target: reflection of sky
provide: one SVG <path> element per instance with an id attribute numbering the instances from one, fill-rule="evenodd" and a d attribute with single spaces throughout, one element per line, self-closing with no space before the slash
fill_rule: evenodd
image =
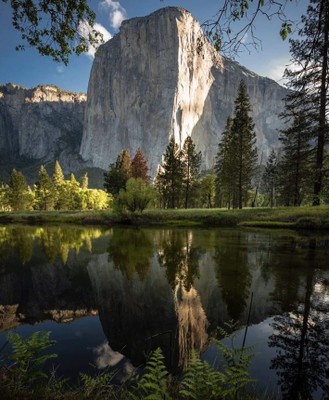
<path id="1" fill-rule="evenodd" d="M 21 325 L 13 331 L 25 337 L 30 337 L 34 332 L 41 331 L 51 331 L 50 339 L 55 340 L 56 344 L 49 348 L 49 353 L 54 353 L 59 356 L 51 361 L 54 365 L 58 366 L 57 372 L 58 376 L 66 376 L 74 379 L 78 377 L 78 372 L 92 373 L 96 370 L 91 366 L 95 361 L 95 356 L 93 349 L 106 340 L 98 316 L 91 316 L 79 319 L 66 324 L 49 321 L 33 325 Z M 0 349 L 6 341 L 7 332 L 0 333 Z M 8 345 L 6 348 L 9 350 Z"/>
<path id="2" fill-rule="evenodd" d="M 256 355 L 252 359 L 250 370 L 250 374 L 252 378 L 257 380 L 261 391 L 263 390 L 270 394 L 277 392 L 277 379 L 276 372 L 270 369 L 271 360 L 276 356 L 276 349 L 268 347 L 268 341 L 269 337 L 273 332 L 273 328 L 269 325 L 273 322 L 273 318 L 269 318 L 255 325 L 249 326 L 245 346 L 252 346 L 256 347 L 250 352 Z M 218 350 L 215 344 L 211 344 L 203 354 L 202 359 L 207 361 L 212 365 L 218 366 L 219 355 Z M 241 347 L 245 330 L 242 330 L 236 337 L 234 341 L 234 346 L 237 348 Z M 223 343 L 230 347 L 231 342 L 226 338 Z M 264 387 L 261 386 L 263 383 Z"/>

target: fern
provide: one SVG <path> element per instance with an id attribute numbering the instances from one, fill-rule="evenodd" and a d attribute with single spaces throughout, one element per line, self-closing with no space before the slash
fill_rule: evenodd
<path id="1" fill-rule="evenodd" d="M 184 375 L 181 384 L 181 388 L 179 393 L 183 398 L 196 400 L 201 399 L 209 399 L 209 400 L 222 398 L 221 379 L 221 373 L 215 371 L 206 361 L 201 361 L 196 352 L 193 351 L 189 362 L 187 370 Z"/>
<path id="2" fill-rule="evenodd" d="M 95 376 L 91 376 L 80 372 L 80 379 L 83 385 L 84 396 L 89 397 L 93 395 L 95 399 L 95 397 L 105 393 L 111 391 L 112 387 L 111 383 L 112 377 L 113 379 L 114 372 L 101 373 Z"/>
<path id="3" fill-rule="evenodd" d="M 157 348 L 151 355 L 148 361 L 147 361 L 145 369 L 146 371 L 142 377 L 138 380 L 137 387 L 134 391 L 130 393 L 132 399 L 155 400 L 170 400 L 171 398 L 168 391 L 167 384 L 167 377 L 168 373 L 165 366 L 163 361 L 164 357 L 160 348 Z"/>
<path id="4" fill-rule="evenodd" d="M 238 327 L 237 323 L 229 322 L 225 324 L 226 330 L 218 328 L 224 339 L 225 338 L 230 339 L 230 346 L 223 344 L 220 340 L 215 341 L 221 356 L 221 368 L 222 376 L 223 398 L 237 398 L 238 391 L 245 387 L 248 384 L 256 381 L 249 376 L 249 369 L 250 363 L 254 355 L 252 352 L 255 346 L 239 347 L 235 348 L 235 340 L 241 331 Z M 230 334 L 227 331 L 236 331 Z"/>
<path id="5" fill-rule="evenodd" d="M 17 375 L 19 375 L 21 380 L 29 385 L 41 382 L 48 379 L 48 375 L 42 371 L 44 364 L 50 359 L 57 357 L 57 354 L 43 354 L 49 347 L 55 344 L 55 341 L 49 338 L 51 332 L 35 332 L 27 339 L 23 339 L 19 334 L 11 333 L 8 334 L 8 339 L 12 346 L 12 353 L 10 357 L 14 363 L 12 366 L 12 371 Z"/>

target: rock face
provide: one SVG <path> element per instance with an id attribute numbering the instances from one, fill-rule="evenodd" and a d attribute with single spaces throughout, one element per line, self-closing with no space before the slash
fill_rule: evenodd
<path id="1" fill-rule="evenodd" d="M 12 84 L 0 85 L 0 156 L 1 164 L 14 163 L 21 159 L 38 160 L 43 163 L 59 159 L 64 170 L 76 170 L 78 154 L 82 135 L 83 118 L 86 101 L 86 95 L 64 91 L 52 86 L 39 86 L 32 89 L 28 89 Z"/>
<path id="2" fill-rule="evenodd" d="M 239 83 L 243 78 L 247 85 L 253 112 L 258 148 L 267 155 L 271 146 L 277 144 L 277 130 L 280 126 L 278 115 L 282 110 L 283 105 L 282 100 L 286 93 L 285 89 L 270 79 L 260 77 L 238 64 L 217 54 L 205 37 L 198 23 L 189 12 L 180 8 L 168 7 L 160 10 L 146 17 L 123 21 L 119 34 L 100 47 L 93 64 L 89 83 L 83 135 L 80 152 L 83 159 L 91 161 L 94 166 L 107 169 L 110 162 L 114 162 L 119 152 L 124 148 L 129 148 L 133 154 L 139 146 L 148 159 L 153 175 L 171 136 L 180 144 L 190 135 L 203 155 L 203 168 L 212 167 L 220 138 L 225 126 L 227 117 L 232 113 Z"/>

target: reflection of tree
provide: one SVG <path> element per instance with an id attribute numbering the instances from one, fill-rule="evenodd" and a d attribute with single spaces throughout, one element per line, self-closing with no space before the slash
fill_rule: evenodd
<path id="1" fill-rule="evenodd" d="M 204 349 L 208 338 L 207 332 L 208 322 L 206 315 L 202 306 L 200 297 L 193 285 L 194 279 L 199 277 L 199 261 L 201 253 L 199 248 L 193 246 L 193 235 L 191 231 L 167 231 L 159 244 L 159 261 L 160 265 L 166 268 L 166 275 L 169 283 L 173 290 L 175 309 L 178 321 L 179 365 L 185 368 L 190 357 L 192 349 L 195 349 L 200 352 Z"/>
<path id="2" fill-rule="evenodd" d="M 249 269 L 248 256 L 248 244 L 246 235 L 241 232 L 234 235 L 233 241 L 219 242 L 215 248 L 215 253 L 214 257 L 217 281 L 222 290 L 222 296 L 227 306 L 227 308 L 230 318 L 237 321 L 245 307 L 249 294 L 251 282 L 251 274 Z"/>
<path id="3" fill-rule="evenodd" d="M 274 331 L 269 340 L 269 347 L 277 347 L 277 356 L 272 360 L 271 368 L 277 370 L 283 398 L 291 400 L 309 400 L 313 398 L 313 393 L 318 389 L 322 389 L 325 398 L 329 397 L 329 387 L 325 380 L 329 375 L 328 365 L 329 361 L 329 306 L 328 302 L 329 296 L 329 287 L 315 276 L 315 270 L 310 267 L 307 272 L 305 279 L 305 285 L 303 298 L 296 302 L 293 311 L 274 318 L 272 325 Z"/>
<path id="4" fill-rule="evenodd" d="M 174 231 L 169 231 L 160 239 L 159 248 L 159 262 L 161 266 L 166 268 L 166 276 L 170 285 L 174 289 L 178 281 L 183 282 L 185 289 L 189 291 L 195 278 L 199 278 L 199 259 L 202 251 L 199 248 L 192 246 L 192 241 L 193 237 L 191 231 L 172 230 Z"/>
<path id="5" fill-rule="evenodd" d="M 9 228 L 3 226 L 0 231 L 0 260 L 4 263 L 7 259 L 11 257 L 12 253 L 19 256 L 20 261 L 23 265 L 30 261 L 33 255 L 33 242 L 34 238 L 29 229 L 30 228 L 14 226 Z"/>
<path id="6" fill-rule="evenodd" d="M 2 261 L 11 258 L 17 254 L 22 264 L 28 263 L 33 257 L 34 246 L 39 238 L 44 252 L 49 262 L 54 262 L 57 258 L 61 259 L 63 264 L 67 263 L 69 253 L 70 249 L 74 249 L 77 254 L 83 246 L 89 253 L 91 250 L 91 239 L 99 237 L 102 232 L 98 229 L 76 227 L 44 227 L 40 228 L 24 226 L 8 226 L 0 229 L 0 253 Z"/>
<path id="7" fill-rule="evenodd" d="M 153 255 L 154 249 L 151 233 L 144 230 L 134 229 L 115 229 L 107 247 L 109 261 L 113 261 L 115 268 L 119 269 L 130 281 L 131 279 L 135 270 L 142 281 L 146 277 L 150 267 L 150 260 Z"/>

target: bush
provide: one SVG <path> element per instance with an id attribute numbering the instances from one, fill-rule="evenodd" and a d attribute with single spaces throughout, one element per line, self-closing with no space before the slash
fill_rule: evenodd
<path id="1" fill-rule="evenodd" d="M 148 184 L 144 182 L 141 178 L 131 178 L 127 181 L 125 189 L 121 189 L 117 198 L 118 204 L 128 209 L 128 211 L 133 212 L 138 211 L 142 212 L 155 197 L 155 193 L 153 188 Z"/>

